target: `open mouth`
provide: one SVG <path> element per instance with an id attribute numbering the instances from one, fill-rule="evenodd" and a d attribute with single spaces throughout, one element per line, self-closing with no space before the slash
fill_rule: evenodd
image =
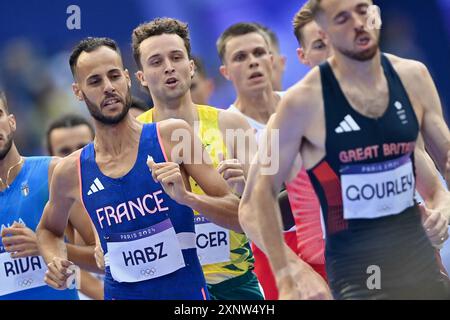
<path id="1" fill-rule="evenodd" d="M 170 78 L 168 78 L 165 83 L 167 84 L 165 85 L 173 86 L 177 84 L 178 82 L 178 80 L 176 78 L 172 77 Z"/>
<path id="2" fill-rule="evenodd" d="M 263 74 L 260 72 L 255 72 L 251 74 L 249 78 L 251 80 L 261 78 L 263 77 Z"/>
<path id="3" fill-rule="evenodd" d="M 369 35 L 365 34 L 361 34 L 363 35 L 357 36 L 356 40 L 356 44 L 361 46 L 365 46 L 369 43 L 371 39 Z"/>
<path id="4" fill-rule="evenodd" d="M 105 99 L 102 105 L 103 107 L 107 107 L 121 102 L 121 99 L 120 99 L 116 97 L 113 97 Z"/>

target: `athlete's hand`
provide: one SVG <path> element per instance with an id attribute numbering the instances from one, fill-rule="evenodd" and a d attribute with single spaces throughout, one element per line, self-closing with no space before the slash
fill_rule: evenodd
<path id="1" fill-rule="evenodd" d="M 97 245 L 95 248 L 94 254 L 97 266 L 100 270 L 105 270 L 104 253 L 101 246 L 102 245 Z"/>
<path id="2" fill-rule="evenodd" d="M 221 174 L 235 194 L 242 196 L 245 186 L 246 181 L 244 173 L 244 169 L 243 166 L 238 159 L 229 159 L 225 160 L 222 154 L 218 154 L 220 162 L 217 169 L 220 175 Z"/>
<path id="3" fill-rule="evenodd" d="M 48 269 L 46 272 L 44 279 L 45 283 L 57 290 L 63 290 L 67 289 L 70 284 L 68 280 L 71 275 L 72 275 L 74 271 L 69 269 L 69 268 L 73 263 L 65 259 L 57 257 L 54 257 L 52 261 L 47 265 Z"/>
<path id="4" fill-rule="evenodd" d="M 426 208 L 424 205 L 419 205 L 422 217 L 422 223 L 426 233 L 433 246 L 439 249 L 448 238 L 449 237 L 448 230 L 448 222 L 449 224 L 448 216 L 439 210 L 434 210 Z"/>
<path id="5" fill-rule="evenodd" d="M 297 289 L 300 295 L 300 300 L 332 300 L 333 298 L 330 290 L 325 280 L 306 263 L 298 260 L 290 263 L 291 269 L 293 271 L 295 280 L 297 285 Z"/>
<path id="6" fill-rule="evenodd" d="M 147 164 L 151 172 L 153 179 L 157 182 L 161 183 L 164 190 L 172 199 L 181 204 L 185 204 L 185 201 L 188 195 L 188 193 L 184 184 L 183 178 L 181 173 L 179 164 L 172 162 L 167 162 L 155 163 L 152 157 L 149 156 L 147 160 Z"/>
<path id="7" fill-rule="evenodd" d="M 292 275 L 288 275 L 288 276 L 283 277 L 280 279 L 277 278 L 278 298 L 280 300 L 300 300 L 301 298 L 300 293 L 297 289 L 297 285 L 295 282 L 295 280 Z"/>
<path id="8" fill-rule="evenodd" d="M 3 229 L 1 234 L 2 238 L 3 246 L 7 252 L 11 253 L 11 258 L 21 258 L 31 256 L 36 256 L 40 255 L 37 244 L 37 239 L 35 234 L 33 231 L 22 224 L 18 223 L 14 223 L 10 228 Z"/>

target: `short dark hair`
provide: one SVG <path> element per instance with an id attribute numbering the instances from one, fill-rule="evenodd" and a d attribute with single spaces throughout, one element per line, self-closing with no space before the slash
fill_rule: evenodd
<path id="1" fill-rule="evenodd" d="M 227 28 L 221 35 L 218 39 L 216 43 L 217 50 L 220 58 L 223 63 L 226 49 L 226 44 L 230 38 L 245 35 L 251 33 L 257 33 L 261 35 L 265 40 L 267 44 L 269 44 L 268 35 L 255 24 L 253 23 L 236 23 Z"/>
<path id="2" fill-rule="evenodd" d="M 140 49 L 140 44 L 145 40 L 153 36 L 156 36 L 164 34 L 173 34 L 177 35 L 182 38 L 188 55 L 189 60 L 191 57 L 191 48 L 190 41 L 188 24 L 176 19 L 172 18 L 162 17 L 164 18 L 157 18 L 149 22 L 141 24 L 133 30 L 132 37 L 132 43 L 133 55 L 136 63 L 139 69 L 142 69 L 142 65 L 140 61 L 141 54 Z"/>
<path id="3" fill-rule="evenodd" d="M 9 110 L 6 96 L 4 92 L 0 88 L 0 101 L 3 106 L 4 109 L 7 114 L 9 113 Z"/>
<path id="4" fill-rule="evenodd" d="M 202 61 L 199 56 L 193 56 L 192 59 L 194 61 L 195 67 L 195 72 L 205 78 L 207 78 L 207 75 L 206 70 Z"/>
<path id="5" fill-rule="evenodd" d="M 268 36 L 271 42 L 274 46 L 277 51 L 279 52 L 280 50 L 279 39 L 275 32 L 273 30 L 266 26 L 262 24 L 258 23 L 253 23 L 257 26 Z"/>
<path id="6" fill-rule="evenodd" d="M 293 19 L 293 22 L 294 34 L 300 46 L 302 46 L 302 45 L 304 41 L 304 36 L 302 31 L 305 26 L 310 23 L 314 21 L 314 16 L 311 10 L 311 1 L 308 1 L 295 15 Z"/>
<path id="7" fill-rule="evenodd" d="M 70 67 L 73 75 L 75 76 L 75 71 L 78 59 L 82 52 L 86 52 L 88 53 L 94 51 L 99 48 L 103 46 L 107 47 L 115 51 L 120 55 L 121 55 L 120 49 L 115 41 L 109 38 L 104 37 L 98 38 L 100 37 L 89 37 L 80 41 L 75 47 L 72 51 L 69 61 Z"/>
<path id="8" fill-rule="evenodd" d="M 131 104 L 130 108 L 133 108 L 138 109 L 145 112 L 146 110 L 147 112 L 150 108 L 143 100 L 137 97 L 133 96 L 131 100 Z"/>
<path id="9" fill-rule="evenodd" d="M 63 128 L 71 128 L 82 125 L 86 125 L 89 129 L 93 137 L 95 136 L 95 132 L 93 127 L 91 123 L 85 118 L 79 115 L 73 114 L 68 114 L 60 117 L 49 124 L 46 135 L 47 147 L 49 154 L 52 155 L 53 153 L 50 141 L 50 137 L 53 130 Z"/>

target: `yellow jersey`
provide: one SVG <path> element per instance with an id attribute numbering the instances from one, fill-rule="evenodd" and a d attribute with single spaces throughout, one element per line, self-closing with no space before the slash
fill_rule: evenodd
<path id="1" fill-rule="evenodd" d="M 211 223 L 199 213 L 194 210 L 195 216 L 197 239 L 197 252 L 202 265 L 205 277 L 208 284 L 216 284 L 244 274 L 250 270 L 254 270 L 254 260 L 249 241 L 246 235 L 222 228 Z M 201 105 L 197 105 L 198 115 L 199 121 L 197 134 L 201 140 L 204 147 L 211 157 L 214 167 L 217 168 L 219 163 L 219 153 L 226 159 L 227 150 L 219 125 L 219 110 L 213 107 Z M 140 122 L 147 123 L 153 123 L 153 110 L 152 109 L 142 114 L 137 118 Z M 205 194 L 192 178 L 190 178 L 191 191 L 197 194 Z"/>

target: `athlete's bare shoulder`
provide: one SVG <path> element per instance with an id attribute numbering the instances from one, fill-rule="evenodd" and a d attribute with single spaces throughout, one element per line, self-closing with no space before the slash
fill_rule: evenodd
<path id="1" fill-rule="evenodd" d="M 219 110 L 219 125 L 221 129 L 242 129 L 246 130 L 251 128 L 248 122 L 244 116 L 239 113 L 231 111 L 225 110 Z"/>
<path id="2" fill-rule="evenodd" d="M 421 87 L 425 80 L 430 77 L 428 69 L 422 62 L 415 60 L 402 58 L 391 54 L 385 54 L 386 56 L 392 64 L 394 68 L 399 75 L 403 83 L 407 88 L 409 94 L 409 89 L 413 90 Z"/>
<path id="3" fill-rule="evenodd" d="M 81 150 L 79 150 L 66 157 L 55 160 L 56 164 L 53 171 L 52 180 L 52 190 L 56 191 L 63 194 L 67 195 L 68 197 L 75 198 L 79 195 L 77 192 L 79 188 L 79 168 L 78 164 Z"/>
<path id="4" fill-rule="evenodd" d="M 191 133 L 192 129 L 188 123 L 184 120 L 180 119 L 166 119 L 168 120 L 164 120 L 157 123 L 157 129 L 161 138 L 163 140 L 168 142 L 171 138 L 175 130 L 179 130 L 180 134 L 182 134 L 181 130 L 185 130 Z"/>
<path id="5" fill-rule="evenodd" d="M 315 67 L 300 81 L 286 91 L 286 94 L 282 98 L 279 105 L 279 109 L 284 108 L 288 109 L 292 112 L 296 113 L 298 112 L 304 114 L 314 113 L 318 111 L 323 103 L 320 69 Z"/>

